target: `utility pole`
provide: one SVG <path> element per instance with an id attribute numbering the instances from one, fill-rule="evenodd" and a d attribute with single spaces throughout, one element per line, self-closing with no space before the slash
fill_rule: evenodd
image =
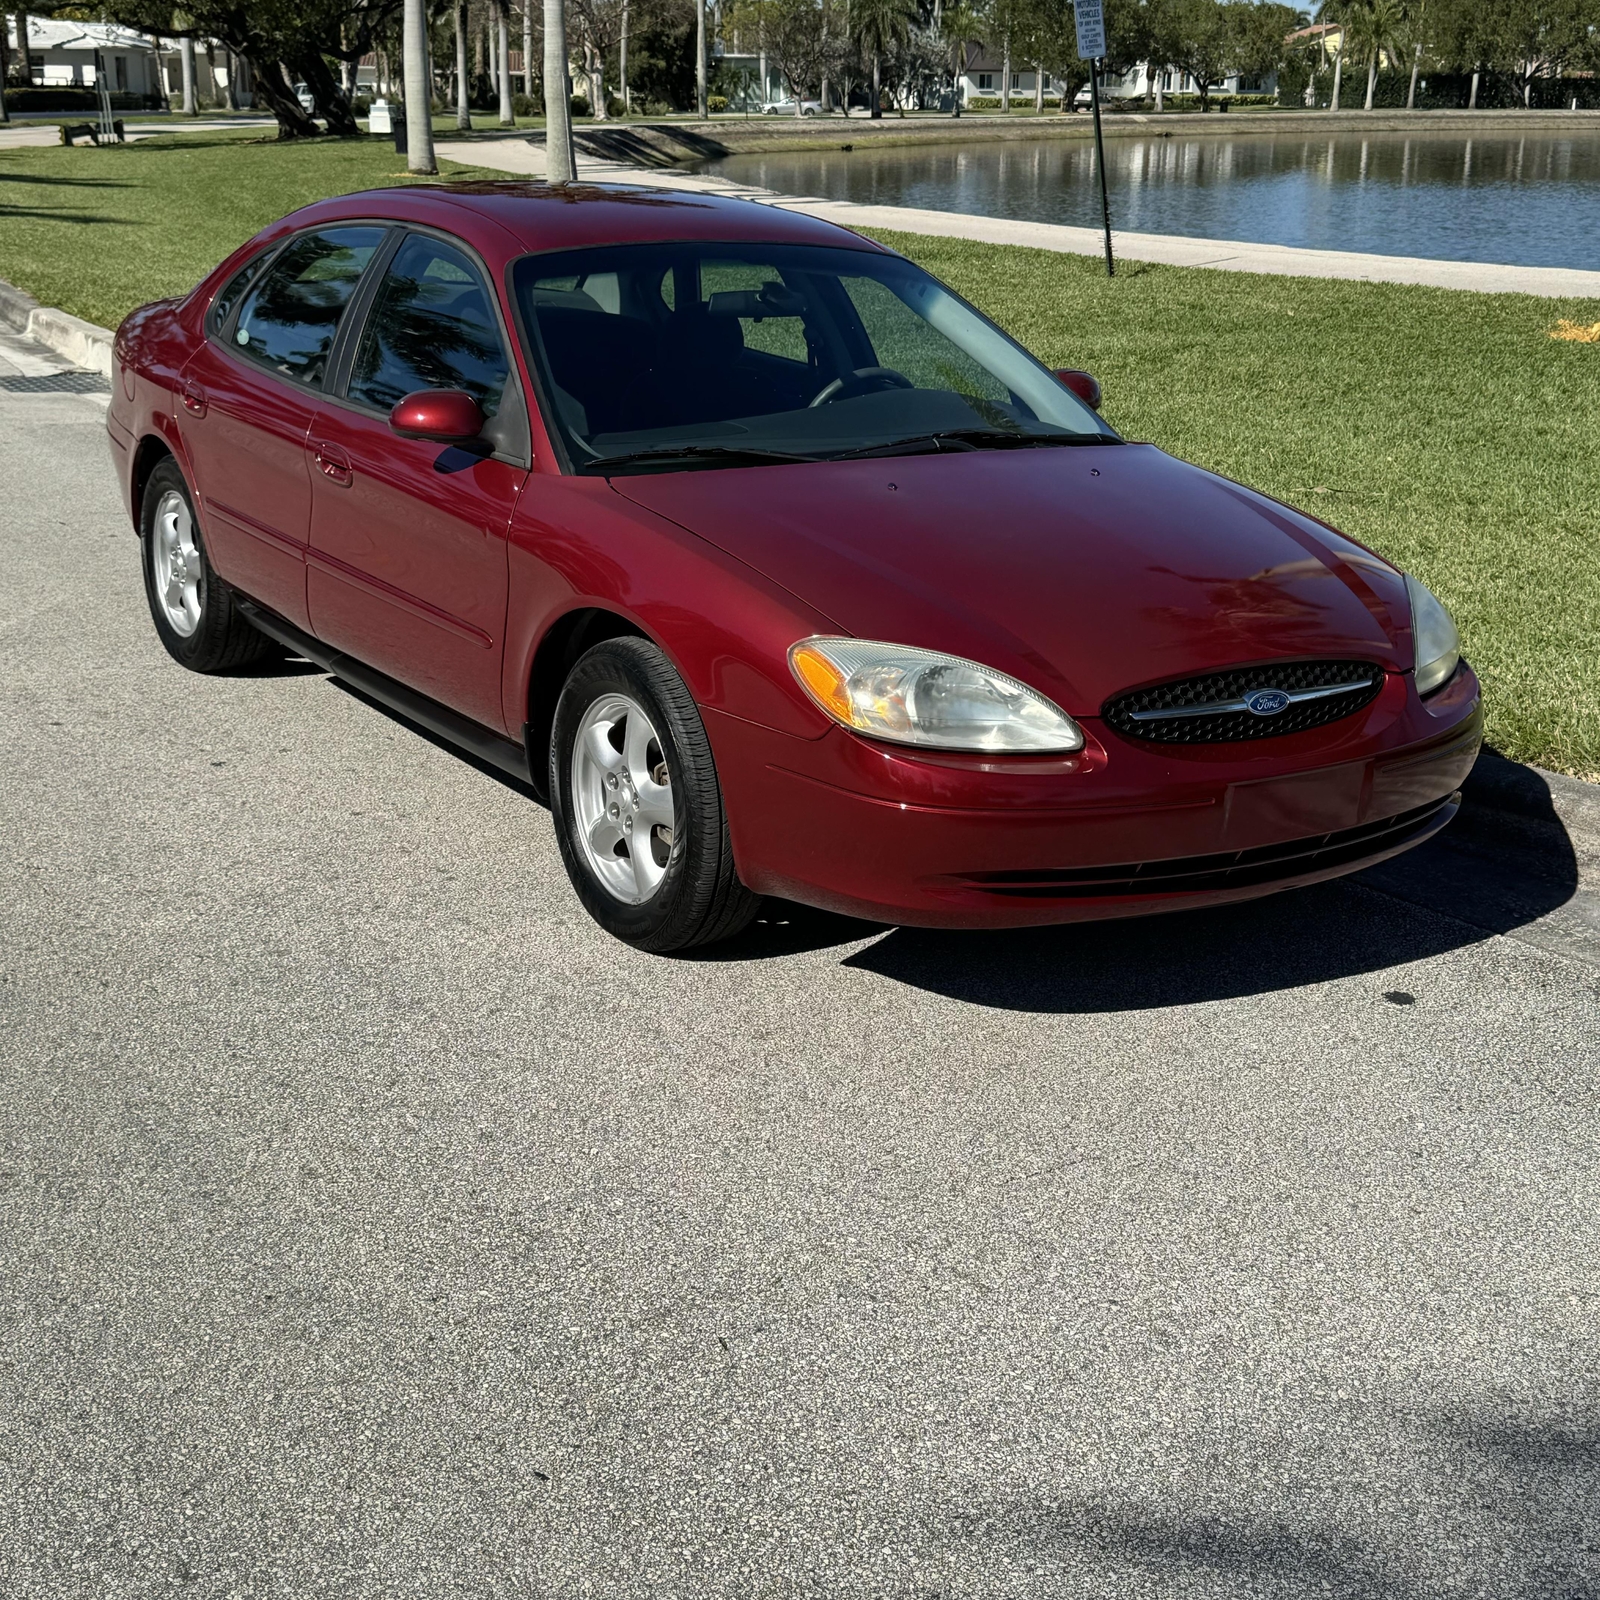
<path id="1" fill-rule="evenodd" d="M 408 172 L 434 175 L 438 169 L 434 154 L 431 121 L 431 89 L 429 65 L 427 0 L 405 0 L 403 15 L 403 54 L 404 102 Z"/>
<path id="2" fill-rule="evenodd" d="M 565 0 L 544 0 L 544 94 L 546 137 L 547 181 L 554 186 L 572 183 L 576 176 L 570 112 L 570 86 L 568 78 Z"/>

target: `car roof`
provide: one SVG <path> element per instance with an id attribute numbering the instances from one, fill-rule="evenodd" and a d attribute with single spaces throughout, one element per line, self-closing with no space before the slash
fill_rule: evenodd
<path id="1" fill-rule="evenodd" d="M 437 227 L 463 238 L 487 259 L 502 261 L 526 253 L 623 243 L 705 241 L 741 243 L 829 245 L 887 253 L 883 247 L 840 226 L 774 205 L 711 193 L 617 184 L 548 185 L 523 181 L 428 184 L 360 191 L 303 208 L 269 230 L 273 234 L 338 220 L 374 217 Z"/>

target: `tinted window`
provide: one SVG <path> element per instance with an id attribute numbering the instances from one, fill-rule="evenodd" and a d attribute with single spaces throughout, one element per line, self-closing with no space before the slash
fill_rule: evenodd
<path id="1" fill-rule="evenodd" d="M 743 449 L 817 458 L 904 443 L 956 434 L 952 447 L 1040 443 L 1115 440 L 1113 432 L 1032 356 L 925 272 L 899 257 L 872 251 L 821 247 L 672 243 L 613 247 L 526 257 L 515 267 L 514 289 L 574 464 L 672 450 L 661 464 L 682 467 L 685 451 Z"/>
<path id="2" fill-rule="evenodd" d="M 386 411 L 411 392 L 427 389 L 461 389 L 475 396 L 487 416 L 496 413 L 508 375 L 507 360 L 489 291 L 477 267 L 459 250 L 426 236 L 413 236 L 398 250 L 377 294 L 358 347 L 347 396 Z"/>
<path id="3" fill-rule="evenodd" d="M 320 386 L 342 313 L 351 298 L 367 264 L 387 232 L 380 227 L 360 226 L 325 230 L 296 239 L 283 250 L 255 287 L 249 290 L 232 339 L 239 349 L 284 376 L 307 386 Z"/>

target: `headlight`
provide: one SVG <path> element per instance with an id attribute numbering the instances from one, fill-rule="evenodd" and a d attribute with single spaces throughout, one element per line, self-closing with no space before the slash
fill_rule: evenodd
<path id="1" fill-rule="evenodd" d="M 1452 619 L 1440 601 L 1416 578 L 1407 574 L 1405 580 L 1411 607 L 1414 639 L 1415 679 L 1419 694 L 1425 696 L 1445 683 L 1454 674 L 1460 658 L 1460 636 Z"/>
<path id="2" fill-rule="evenodd" d="M 859 733 L 904 744 L 951 750 L 1017 753 L 1068 752 L 1081 750 L 1084 740 L 1079 727 L 1052 702 L 1013 678 L 969 661 L 911 647 L 844 638 L 809 638 L 794 645 L 789 652 L 792 670 L 805 689 L 829 717 Z"/>

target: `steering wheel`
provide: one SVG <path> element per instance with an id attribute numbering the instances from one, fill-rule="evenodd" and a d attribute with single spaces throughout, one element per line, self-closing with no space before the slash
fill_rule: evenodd
<path id="1" fill-rule="evenodd" d="M 854 370 L 847 378 L 836 378 L 821 389 L 809 403 L 811 409 L 828 403 L 893 389 L 912 389 L 916 385 L 908 378 L 896 370 L 880 366 L 869 366 Z"/>

